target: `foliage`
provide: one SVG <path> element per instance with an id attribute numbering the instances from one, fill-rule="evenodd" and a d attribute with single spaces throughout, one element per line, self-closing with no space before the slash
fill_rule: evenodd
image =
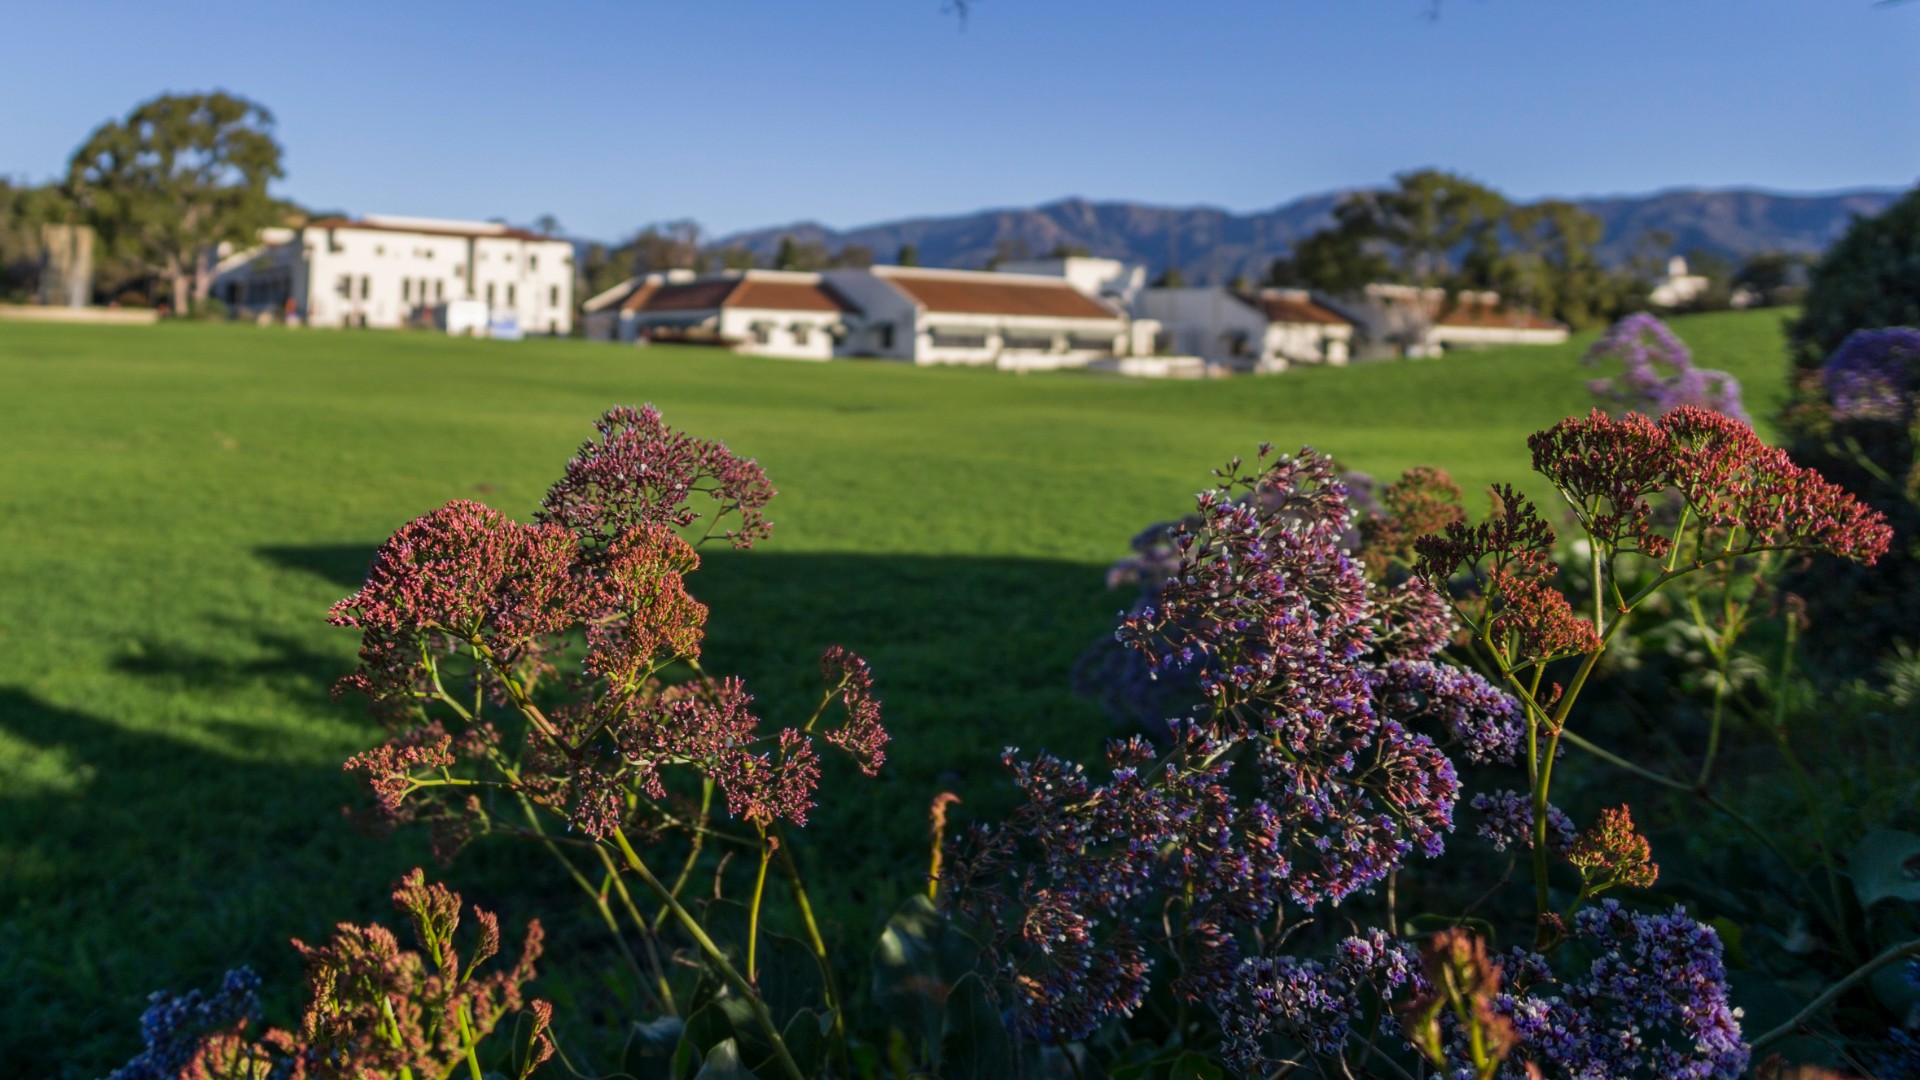
<path id="1" fill-rule="evenodd" d="M 1290 255 L 1272 263 L 1269 283 L 1280 286 L 1302 286 L 1337 294 L 1353 294 L 1372 282 L 1389 282 L 1447 289 L 1497 289 L 1510 301 L 1584 329 L 1643 307 L 1646 286 L 1642 275 L 1608 272 L 1594 255 L 1604 233 L 1600 220 L 1570 202 L 1552 200 L 1516 205 L 1494 190 L 1454 174 L 1428 169 L 1397 175 L 1393 188 L 1349 194 L 1334 209 L 1334 223 L 1298 242 Z"/>
<path id="2" fill-rule="evenodd" d="M 277 222 L 284 208 L 268 194 L 268 183 L 282 176 L 282 149 L 272 135 L 272 114 L 254 102 L 218 91 L 204 94 L 164 95 L 135 107 L 124 120 L 101 125 L 77 150 L 70 164 L 66 187 L 108 252 L 136 259 L 170 281 L 172 305 L 180 312 L 208 299 L 219 244 L 252 245 L 259 228 Z"/>
<path id="3" fill-rule="evenodd" d="M 1166 742 L 1114 741 L 1103 779 L 1056 755 L 1004 755 L 1023 798 L 1012 814 L 945 842 L 948 795 L 935 800 L 931 883 L 890 922 L 875 953 L 872 999 L 890 1033 L 884 1041 L 843 992 L 789 839 L 818 800 L 815 729 L 872 778 L 888 743 L 866 662 L 836 646 L 822 661 L 826 688 L 806 722 L 764 733 L 741 681 L 714 678 L 698 662 L 707 609 L 684 591 L 698 558 L 680 530 L 746 547 L 767 536 L 771 486 L 756 463 L 666 427 L 654 409 L 607 412 L 528 526 L 457 499 L 397 531 L 332 621 L 362 631 L 361 666 L 339 686 L 366 694 L 394 736 L 353 759 L 388 822 L 427 820 L 446 859 L 477 834 L 512 835 L 546 850 L 597 909 L 671 1054 L 672 1075 L 855 1076 L 887 1045 L 890 1072 L 980 1076 L 1046 1072 L 1045 1048 L 1107 1066 L 1131 1060 L 1095 1037 L 1119 1026 L 1173 1052 L 1258 1075 L 1301 1067 L 1327 1077 L 1433 1067 L 1469 1076 L 1738 1077 L 1756 1045 L 1773 1041 L 1882 966 L 1920 953 L 1920 939 L 1891 946 L 1840 981 L 1792 1022 L 1748 1044 L 1731 1002 L 1720 934 L 1679 907 L 1643 912 L 1602 893 L 1646 891 L 1660 875 L 1627 807 L 1608 809 L 1577 834 L 1549 800 L 1561 742 L 1730 812 L 1708 792 L 1723 725 L 1719 699 L 1700 776 L 1689 785 L 1610 753 L 1572 730 L 1574 705 L 1619 628 L 1654 594 L 1682 590 L 1693 611 L 1717 610 L 1718 655 L 1741 636 L 1771 559 L 1792 551 L 1875 561 L 1891 539 L 1883 519 L 1726 416 L 1683 405 L 1661 417 L 1567 419 L 1529 439 L 1535 465 L 1569 504 L 1590 549 L 1591 621 L 1578 617 L 1557 582 L 1553 532 L 1521 494 L 1503 487 L 1495 516 L 1476 525 L 1447 510 L 1458 493 L 1440 474 L 1416 473 L 1382 492 L 1384 524 L 1360 529 L 1337 469 L 1313 451 L 1230 461 L 1165 538 L 1175 566 L 1116 632 L 1155 672 L 1189 677 L 1198 703 L 1169 722 Z M 497 989 L 467 991 L 451 946 L 460 901 L 414 873 L 395 892 L 445 979 L 352 928 L 309 956 L 318 975 L 301 1047 L 284 1034 L 246 1044 L 242 1030 L 201 1036 L 195 1055 L 239 1075 L 264 1075 L 269 1062 L 451 1072 L 511 1007 L 537 948 Z M 1395 918 L 1336 939 L 1313 924 L 1445 849 L 1463 784 L 1450 753 L 1477 767 L 1524 766 L 1528 789 L 1502 802 L 1511 843 L 1531 853 L 1531 944 L 1492 958 L 1483 921 L 1459 914 L 1426 948 Z M 1904 896 L 1898 881 L 1869 894 L 1867 868 L 1909 856 L 1906 837 L 1875 833 L 1854 861 L 1860 904 Z M 788 948 L 762 921 L 774 863 L 807 939 Z M 687 888 L 708 843 L 728 850 L 712 870 L 714 902 L 696 904 Z M 734 854 L 752 881 L 744 911 L 719 901 Z M 671 882 L 651 869 L 678 836 L 686 854 Z M 1177 1004 L 1177 1019 L 1141 1024 L 1150 993 Z M 485 916 L 476 963 L 497 949 L 497 923 Z M 1439 659 L 1450 646 L 1475 659 L 1484 677 Z M 1556 866 L 1578 876 L 1570 901 L 1552 887 Z M 1678 517 L 1656 514 L 1654 497 L 1678 499 Z M 627 881 L 661 909 L 644 917 Z M 1844 946 L 1845 912 L 1827 911 Z"/>
<path id="4" fill-rule="evenodd" d="M 1741 402 L 1739 383 L 1728 373 L 1694 367 L 1689 349 L 1658 318 L 1641 313 L 1619 321 L 1589 348 L 1582 361 L 1588 364 L 1619 363 L 1623 368 L 1621 375 L 1602 378 L 1589 384 L 1591 391 L 1617 411 L 1635 411 L 1659 417 L 1683 405 L 1705 409 L 1745 422 L 1748 418 Z"/>
<path id="5" fill-rule="evenodd" d="M 849 365 L 818 368 L 669 348 L 639 356 L 553 340 L 510 348 L 428 336 L 311 334 L 179 323 L 148 332 L 14 323 L 0 345 L 6 411 L 0 566 L 21 587 L 0 592 L 0 770 L 11 794 L 0 809 L 0 975 L 33 989 L 0 1017 L 0 1056 L 26 1075 L 99 1077 L 138 1048 L 130 1019 L 154 987 L 215 984 L 237 957 L 253 963 L 271 988 L 297 985 L 300 970 L 284 938 L 322 939 L 340 917 L 366 923 L 395 877 L 430 858 L 424 839 L 367 846 L 337 810 L 353 791 L 338 762 L 381 738 L 352 703 L 328 704 L 325 685 L 352 663 L 352 647 L 313 616 L 362 580 L 373 548 L 398 524 L 459 494 L 525 519 L 579 439 L 580 422 L 637 385 L 693 430 L 722 431 L 781 479 L 778 541 L 739 555 L 707 545 L 694 593 L 711 607 L 704 662 L 746 676 L 770 716 L 806 715 L 822 648 L 841 640 L 868 658 L 882 681 L 895 739 L 876 789 L 889 806 L 915 806 L 940 789 L 962 794 L 967 812 L 995 817 L 1012 802 L 994 764 L 1009 742 L 1093 758 L 1104 727 L 1098 708 L 1073 698 L 1064 677 L 1077 653 L 1123 605 L 1102 592 L 1101 568 L 1142 522 L 1175 516 L 1193 487 L 1183 466 L 1272 433 L 1341 449 L 1343 463 L 1389 478 L 1422 459 L 1444 461 L 1477 514 L 1494 479 L 1526 475 L 1524 433 L 1587 406 L 1578 344 L 1457 356 L 1446 364 L 1296 372 L 1297 378 L 1153 385 L 1067 374 L 1012 380 L 974 372 Z M 886 909 L 922 872 L 926 818 L 828 799 L 793 844 L 848 870 L 809 884 L 835 954 L 863 957 Z M 540 992 L 558 1005 L 557 1024 L 590 1028 L 607 992 L 571 936 L 594 940 L 596 916 L 514 844 L 477 847 L 451 883 L 517 924 L 537 913 L 552 932 Z M 1702 364 L 1736 372 L 1764 424 L 1782 388 L 1776 316 L 1759 312 L 1675 321 Z M 1885 802 L 1838 761 L 1817 783 L 1863 807 Z M 1877 743 L 1864 756 L 1881 767 L 1897 759 Z M 220 775 L 218 786 L 180 784 L 178 777 Z M 152 821 L 167 822 L 169 843 L 152 843 Z M 300 1001 L 267 1002 L 295 1017 Z"/>
<path id="6" fill-rule="evenodd" d="M 146 1049 L 108 1080 L 407 1080 L 452 1076 L 464 1063 L 478 1079 L 480 1044 L 524 1004 L 534 1020 L 520 1047 L 518 1077 L 523 1080 L 556 1051 L 549 1033 L 552 1004 L 522 996 L 542 949 L 543 933 L 537 920 L 529 925 L 519 959 L 511 967 L 480 975 L 478 970 L 500 952 L 501 934 L 497 916 L 476 906 L 471 910 L 480 932 L 464 959 L 456 941 L 463 903 L 459 894 L 426 880 L 418 868 L 400 880 L 392 895 L 395 907 L 409 917 L 420 952 L 404 949 L 385 926 L 340 924 L 326 945 L 292 944 L 306 961 L 309 1001 L 297 1030 L 268 1029 L 255 1040 L 245 1030 L 260 1019 L 259 978 L 245 967 L 228 972 L 219 991 L 210 997 L 196 990 L 178 996 L 156 993 L 141 1023 Z"/>
<path id="7" fill-rule="evenodd" d="M 1877 216 L 1858 219 L 1814 266 L 1800 316 L 1788 329 L 1796 365 L 1805 371 L 1820 367 L 1854 331 L 1920 325 L 1920 188 L 1914 189 Z"/>

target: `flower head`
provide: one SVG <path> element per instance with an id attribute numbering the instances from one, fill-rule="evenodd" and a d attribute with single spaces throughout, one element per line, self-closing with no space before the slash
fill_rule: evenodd
<path id="1" fill-rule="evenodd" d="M 1916 421 L 1916 390 L 1920 390 L 1920 331 L 1910 327 L 1859 331 L 1852 333 L 1825 363 L 1820 374 L 1837 420 L 1887 421 L 1906 426 Z"/>
<path id="2" fill-rule="evenodd" d="M 737 516 L 732 528 L 720 533 L 738 549 L 770 536 L 771 526 L 763 510 L 776 492 L 758 463 L 735 455 L 721 442 L 695 438 L 666 425 L 657 409 L 650 405 L 637 410 L 626 407 L 611 409 L 594 424 L 599 438 L 584 443 L 543 500 L 539 520 L 559 524 L 581 536 L 590 549 L 601 549 L 635 526 L 685 527 L 701 517 L 691 504 L 695 494 L 706 494 L 713 504 L 709 533 L 714 533 L 723 517 Z"/>
<path id="3" fill-rule="evenodd" d="M 1616 322 L 1582 357 L 1589 367 L 1610 360 L 1624 365 L 1620 376 L 1598 379 L 1588 385 L 1591 391 L 1616 409 L 1658 416 L 1684 405 L 1707 409 L 1742 421 L 1746 420 L 1739 383 L 1726 372 L 1694 367 L 1690 350 L 1656 317 L 1641 312 Z"/>

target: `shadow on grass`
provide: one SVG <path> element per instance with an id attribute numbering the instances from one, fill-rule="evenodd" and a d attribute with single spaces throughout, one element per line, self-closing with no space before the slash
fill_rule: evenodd
<path id="1" fill-rule="evenodd" d="M 283 995 L 300 985 L 287 936 L 318 937 L 336 920 L 388 918 L 383 899 L 394 876 L 423 857 L 417 837 L 391 843 L 360 836 L 339 814 L 360 793 L 332 760 L 297 765 L 274 725 L 218 720 L 255 707 L 298 724 L 357 706 L 327 704 L 328 687 L 351 666 L 352 631 L 318 629 L 307 637 L 236 621 L 220 628 L 232 651 L 185 641 L 143 640 L 111 662 L 130 703 L 102 701 L 93 713 L 61 707 L 18 688 L 0 688 L 0 738 L 17 746 L 0 767 L 22 766 L 28 782 L 0 792 L 0 985 L 26 990 L 0 1017 L 0 1075 L 97 1077 L 137 1050 L 137 1018 L 149 991 L 210 984 L 232 963 L 253 963 Z M 794 839 L 837 953 L 854 963 L 869 953 L 880 920 L 918 885 L 927 862 L 925 806 L 941 790 L 962 794 L 967 812 L 998 817 L 1013 796 L 998 757 L 1008 744 L 1086 758 L 1110 731 L 1098 708 L 1073 696 L 1068 680 L 1075 655 L 1108 629 L 1122 598 L 1104 591 L 1100 567 L 1048 560 L 713 551 L 689 586 L 712 610 L 704 658 L 711 671 L 745 676 L 769 722 L 799 722 L 819 698 L 818 656 L 829 643 L 849 645 L 871 660 L 894 741 L 882 777 L 863 779 L 837 755 L 828 755 L 819 809 Z M 564 927 L 577 904 L 539 854 L 509 841 L 478 845 L 446 877 L 519 918 L 535 909 Z M 344 596 L 363 582 L 372 545 L 264 547 L 263 561 L 320 578 Z M 549 971 L 584 951 L 556 940 Z M 193 718 L 170 728 L 159 707 Z M 34 787 L 36 760 L 50 780 Z"/>
<path id="2" fill-rule="evenodd" d="M 143 731 L 114 719 L 58 706 L 20 688 L 0 687 L 0 738 L 9 782 L 0 794 L 0 982 L 10 1003 L 0 1011 L 0 1076 L 89 1077 L 103 1075 L 138 1049 L 138 1018 L 148 992 L 212 984 L 229 965 L 251 963 L 282 991 L 297 985 L 300 971 L 287 937 L 321 935 L 333 920 L 370 914 L 407 855 L 400 847 L 371 845 L 346 825 L 337 809 L 352 796 L 350 782 L 334 767 L 277 762 L 250 729 L 202 720 L 173 732 L 160 723 Z"/>

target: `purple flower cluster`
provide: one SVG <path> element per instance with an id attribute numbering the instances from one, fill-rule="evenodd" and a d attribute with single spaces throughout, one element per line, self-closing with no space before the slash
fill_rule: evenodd
<path id="1" fill-rule="evenodd" d="M 1616 413 L 1639 412 L 1656 417 L 1686 404 L 1746 421 L 1739 384 L 1729 373 L 1695 367 L 1689 349 L 1655 316 L 1635 313 L 1614 324 L 1587 352 L 1582 361 L 1590 366 L 1613 360 L 1624 364 L 1622 375 L 1591 381 L 1589 389 Z"/>
<path id="2" fill-rule="evenodd" d="M 1377 929 L 1342 941 L 1329 962 L 1286 956 L 1249 958 L 1237 967 L 1230 987 L 1220 1000 L 1225 1058 L 1248 1075 L 1266 1075 L 1281 1065 L 1273 1050 L 1277 1038 L 1324 1055 L 1340 1055 L 1351 1033 L 1354 1021 L 1368 1014 L 1370 1004 L 1384 1031 L 1392 1031 L 1391 1010 L 1384 1007 L 1399 997 L 1426 993 L 1417 950 Z"/>
<path id="3" fill-rule="evenodd" d="M 1661 915 L 1635 914 L 1609 899 L 1576 914 L 1572 934 L 1594 957 L 1584 976 L 1549 984 L 1543 959 L 1525 954 L 1514 957 L 1506 972 L 1514 990 L 1504 1003 L 1521 1036 L 1520 1056 L 1546 1066 L 1550 1075 L 1605 1078 L 1647 1077 L 1662 1080 L 1735 1080 L 1747 1067 L 1751 1049 L 1742 1041 L 1738 1010 L 1729 1005 L 1721 942 L 1712 928 L 1689 917 L 1683 907 Z"/>
<path id="4" fill-rule="evenodd" d="M 1913 424 L 1917 413 L 1916 391 L 1920 389 L 1920 330 L 1909 328 L 1854 331 L 1823 365 L 1822 377 L 1836 420 L 1890 421 L 1904 426 Z"/>
<path id="5" fill-rule="evenodd" d="M 1404 717 L 1430 717 L 1436 719 L 1471 763 L 1512 762 L 1526 730 L 1519 702 L 1475 672 L 1425 660 L 1394 660 L 1386 665 L 1375 688 L 1376 697 L 1388 700 L 1395 714 Z"/>
<path id="6" fill-rule="evenodd" d="M 158 991 L 149 997 L 150 1004 L 140 1018 L 143 1051 L 109 1076 L 108 1080 L 176 1080 L 195 1058 L 205 1037 L 261 1018 L 260 979 L 251 969 L 243 967 L 227 972 L 218 991 L 209 995 L 197 989 L 176 995 Z"/>
<path id="7" fill-rule="evenodd" d="M 1473 796 L 1470 802 L 1471 807 L 1485 816 L 1476 833 L 1491 841 L 1496 849 L 1503 852 L 1510 846 L 1523 851 L 1531 851 L 1533 847 L 1533 809 L 1531 797 L 1522 792 L 1505 790 Z M 1572 850 L 1577 831 L 1572 821 L 1564 812 L 1549 804 L 1547 810 L 1549 848 L 1563 856 Z"/>
<path id="8" fill-rule="evenodd" d="M 1218 996 L 1245 954 L 1227 928 L 1269 920 L 1284 901 L 1310 911 L 1374 886 L 1415 851 L 1439 855 L 1460 789 L 1453 764 L 1431 738 L 1408 729 L 1415 718 L 1430 718 L 1476 760 L 1509 760 L 1518 737 L 1516 702 L 1484 681 L 1431 660 L 1454 626 L 1450 610 L 1417 578 L 1390 589 L 1370 582 L 1351 550 L 1354 523 L 1346 488 L 1329 460 L 1310 451 L 1279 458 L 1263 447 L 1258 468 L 1248 474 L 1236 459 L 1199 498 L 1197 515 L 1172 527 L 1165 539 L 1178 564 L 1160 575 L 1156 600 L 1124 617 L 1117 636 L 1158 677 L 1190 677 L 1200 710 L 1173 723 L 1166 749 L 1137 738 L 1111 746 L 1104 779 L 1051 756 L 1006 759 L 1025 800 L 1004 825 L 971 833 L 949 858 L 942 894 L 958 913 L 987 927 L 1009 982 L 1032 991 L 1021 1027 L 1043 1038 L 1077 1038 L 1106 1016 L 1126 1014 L 1138 996 L 1131 983 L 1086 985 L 1063 979 L 1021 981 L 1039 951 L 1022 911 L 1061 906 L 1075 913 L 1100 951 L 1150 942 L 1177 960 L 1172 987 L 1190 1003 Z M 1183 912 L 1177 930 L 1160 916 L 1171 899 Z"/>

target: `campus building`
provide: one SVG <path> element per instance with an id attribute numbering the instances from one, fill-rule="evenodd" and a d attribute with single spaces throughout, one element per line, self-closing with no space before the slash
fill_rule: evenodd
<path id="1" fill-rule="evenodd" d="M 573 250 L 570 242 L 495 223 L 372 215 L 357 219 L 334 217 L 313 220 L 299 228 L 262 229 L 260 246 L 224 257 L 217 270 L 212 293 L 238 315 L 282 317 L 317 327 L 375 327 L 432 326 L 456 332 L 491 332 L 499 336 L 570 333 L 573 319 Z"/>
<path id="2" fill-rule="evenodd" d="M 588 339 L 623 342 L 672 342 L 718 346 L 731 350 L 792 359 L 827 360 L 835 355 L 837 343 L 849 333 L 848 320 L 859 312 L 818 274 L 746 269 L 700 278 L 686 270 L 632 278 L 584 303 L 583 328 Z"/>
<path id="3" fill-rule="evenodd" d="M 1130 322 L 1121 309 L 1079 290 L 1066 277 L 1044 274 L 880 266 L 865 269 L 827 270 L 822 278 L 860 312 L 840 346 L 839 354 L 899 360 L 916 364 L 968 364 L 1015 370 L 1033 370 L 1083 366 L 1095 359 L 1127 354 Z"/>
<path id="4" fill-rule="evenodd" d="M 1210 362 L 1241 371 L 1276 372 L 1298 364 L 1346 364 L 1355 327 L 1350 320 L 1319 303 L 1305 290 L 1276 289 L 1242 292 L 1219 286 L 1147 288 L 1140 292 L 1133 308 L 1138 314 L 1155 320 L 1163 327 L 1162 338 L 1167 351 L 1201 357 Z"/>

